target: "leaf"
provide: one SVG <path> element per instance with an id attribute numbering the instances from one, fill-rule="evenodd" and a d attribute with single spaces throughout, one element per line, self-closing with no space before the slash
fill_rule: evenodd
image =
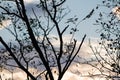
<path id="1" fill-rule="evenodd" d="M 96 6 L 96 10 L 97 9 L 100 7 Z"/>
<path id="2" fill-rule="evenodd" d="M 99 16 L 102 17 L 102 13 L 100 11 Z"/>
<path id="3" fill-rule="evenodd" d="M 94 9 L 92 9 L 92 10 L 86 17 L 82 19 L 82 21 L 88 19 L 86 18 L 90 18 L 93 14 L 94 13 Z"/>

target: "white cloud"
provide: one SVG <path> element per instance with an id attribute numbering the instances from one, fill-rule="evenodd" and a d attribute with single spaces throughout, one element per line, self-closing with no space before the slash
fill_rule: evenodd
<path id="1" fill-rule="evenodd" d="M 28 4 L 32 3 L 36 3 L 40 0 L 24 0 L 24 2 Z"/>
<path id="2" fill-rule="evenodd" d="M 120 7 L 118 5 L 116 8 L 115 6 L 112 10 L 112 11 L 120 20 Z"/>
<path id="3" fill-rule="evenodd" d="M 53 45 L 57 47 L 58 45 L 59 47 L 59 41 L 58 36 L 52 35 L 50 36 L 54 38 L 53 39 L 52 41 Z M 64 35 L 63 38 L 63 42 L 66 43 L 70 42 L 71 36 L 69 35 Z M 57 39 L 57 40 L 56 41 L 56 39 Z"/>
<path id="4" fill-rule="evenodd" d="M 11 24 L 11 20 L 2 20 L 1 24 L 0 25 L 0 30 L 4 28 L 9 26 Z"/>
<path id="5" fill-rule="evenodd" d="M 35 1 L 34 0 L 23 0 L 27 3 L 31 3 Z"/>
<path id="6" fill-rule="evenodd" d="M 90 45 L 94 48 L 97 48 L 99 51 L 100 47 L 100 46 L 98 42 L 100 40 L 97 38 L 91 38 L 91 39 L 90 43 L 88 43 L 90 42 L 85 40 L 82 46 L 78 55 L 83 58 L 88 59 L 90 59 L 95 57 L 90 47 Z M 71 39 L 71 35 L 64 35 L 63 38 L 63 42 L 67 44 L 69 43 Z M 59 47 L 59 40 L 53 39 L 52 38 L 51 42 L 55 47 Z M 81 41 L 78 40 L 77 43 L 77 48 L 81 42 Z M 50 36 L 58 39 L 58 37 L 54 35 L 52 35 Z M 88 57 L 88 55 L 89 55 L 89 56 Z"/>
<path id="7" fill-rule="evenodd" d="M 85 64 L 73 63 L 70 67 L 69 69 L 65 74 L 62 80 L 93 80 L 93 77 L 92 79 L 89 75 L 89 73 L 97 74 L 100 73 L 98 70 L 87 64 Z M 79 54 L 81 57 L 90 58 L 93 56 L 93 55 L 90 48 L 89 49 L 88 42 L 85 42 L 83 45 Z M 25 73 L 21 71 L 18 71 L 14 73 L 14 76 L 15 80 L 17 79 L 22 80 L 24 80 L 26 76 L 26 74 Z M 52 69 L 53 74 L 54 72 L 54 76 L 55 80 L 57 80 L 57 76 L 58 78 L 57 73 L 57 69 L 54 68 L 55 69 Z M 107 80 L 105 78 L 101 78 L 103 77 L 96 75 L 98 76 L 94 76 L 94 79 L 95 80 Z M 70 37 L 66 35 L 65 37 L 64 35 L 64 41 L 68 41 L 70 38 Z M 98 43 L 93 42 L 91 43 L 94 47 L 98 46 Z M 10 73 L 6 72 L 4 72 L 7 78 L 8 76 L 8 73 L 10 75 Z M 35 71 L 37 70 L 33 69 L 32 68 L 32 72 L 34 70 Z M 94 41 L 93 39 L 92 41 Z M 12 76 L 9 76 L 10 77 Z"/>

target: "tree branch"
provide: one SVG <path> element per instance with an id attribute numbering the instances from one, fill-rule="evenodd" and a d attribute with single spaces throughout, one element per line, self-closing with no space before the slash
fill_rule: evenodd
<path id="1" fill-rule="evenodd" d="M 21 69 L 27 73 L 25 74 L 27 74 L 32 78 L 30 79 L 36 80 L 36 78 L 23 66 L 18 60 L 14 54 L 8 46 L 0 36 L 0 41 L 3 45 L 8 51 L 15 61 L 20 68 Z"/>

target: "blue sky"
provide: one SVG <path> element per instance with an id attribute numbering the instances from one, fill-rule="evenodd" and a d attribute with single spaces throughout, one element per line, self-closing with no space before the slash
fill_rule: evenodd
<path id="1" fill-rule="evenodd" d="M 97 6 L 97 4 L 100 4 L 101 2 L 101 0 L 88 0 L 90 1 L 86 0 L 67 0 L 65 6 L 68 6 L 69 7 L 71 11 L 68 15 L 67 18 L 68 16 L 68 18 L 72 16 L 77 15 L 77 17 L 80 19 L 78 20 L 82 20 L 86 15 L 88 15 L 91 10 Z M 76 35 L 77 38 L 83 38 L 81 37 L 85 34 L 87 34 L 87 38 L 98 38 L 99 36 L 100 35 L 96 33 L 96 29 L 99 29 L 99 27 L 93 25 L 93 24 L 95 21 L 95 19 L 97 19 L 96 15 L 93 15 L 90 19 L 86 19 L 86 20 L 80 23 L 78 27 L 79 31 Z M 4 29 L 2 30 L 0 30 L 0 37 L 1 35 L 4 39 L 9 41 L 9 40 L 11 37 L 8 32 Z M 32 3 L 27 3 L 30 4 Z M 96 14 L 95 12 L 94 14 Z"/>
<path id="2" fill-rule="evenodd" d="M 88 15 L 91 10 L 97 6 L 97 4 L 100 4 L 101 2 L 101 0 L 88 0 L 90 1 L 86 0 L 73 0 L 75 1 L 71 0 L 68 0 L 68 4 L 71 10 L 71 14 L 73 15 L 76 14 L 80 20 L 82 19 L 87 15 Z M 97 19 L 96 14 L 96 10 L 95 12 L 91 18 L 89 19 L 87 19 L 79 24 L 79 30 L 80 30 L 78 34 L 84 35 L 82 34 L 87 34 L 87 37 L 90 38 L 95 38 L 99 37 L 99 34 L 96 33 L 96 29 L 98 29 L 98 27 L 93 25 L 94 22 L 95 24 L 95 19 Z"/>

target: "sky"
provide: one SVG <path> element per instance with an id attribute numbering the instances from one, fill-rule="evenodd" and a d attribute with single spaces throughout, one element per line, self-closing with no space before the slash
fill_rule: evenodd
<path id="1" fill-rule="evenodd" d="M 73 17 L 75 14 L 79 19 L 80 21 L 90 13 L 88 12 L 92 12 L 90 11 L 98 5 L 96 4 L 100 4 L 101 2 L 101 0 L 67 0 L 67 3 L 66 1 L 65 6 L 68 6 L 71 11 L 67 16 L 67 18 Z M 100 27 L 93 25 L 95 23 L 95 19 L 97 19 L 97 17 L 96 12 L 97 14 L 96 10 L 95 12 L 90 19 L 86 19 L 85 21 L 81 22 L 77 28 L 79 29 L 79 33 L 78 31 L 75 36 L 77 37 L 75 38 L 81 39 L 85 33 L 86 35 L 87 33 L 87 41 L 89 38 L 94 39 L 99 38 L 99 33 L 96 32 L 97 28 L 98 30 L 99 28 Z M 8 31 L 2 28 L 1 30 L 0 28 L 0 36 L 2 36 L 5 41 L 11 41 L 9 40 L 13 38 L 9 33 Z M 90 50 L 87 45 L 81 50 L 82 55 L 81 53 L 80 55 L 85 57 L 86 58 L 90 57 L 89 58 L 93 57 L 93 55 L 91 55 L 87 54 L 91 51 Z M 91 69 L 91 67 L 87 68 L 89 67 L 86 65 L 77 65 L 79 66 L 78 69 L 81 69 L 81 73 L 82 72 L 88 73 L 87 71 L 90 71 L 89 69 Z M 34 5 L 31 3 L 33 3 L 32 1 L 36 2 L 33 0 L 25 0 L 26 4 L 27 4 L 27 8 L 31 8 L 31 5 Z M 63 80 L 67 80 L 68 76 L 71 76 L 71 73 L 68 72 L 66 75 L 67 77 L 65 77 L 65 79 Z M 3 22 L 5 25 L 9 24 L 9 21 L 5 21 Z M 75 79 L 78 80 L 88 80 L 86 79 L 85 78 L 81 79 L 79 78 L 80 79 Z M 74 76 L 71 77 L 75 78 L 74 77 L 78 78 L 76 76 L 81 77 L 77 75 Z M 72 70 L 77 69 L 77 68 L 72 68 Z M 84 70 L 88 70 L 85 72 Z M 31 13 L 30 11 L 29 13 Z M 57 43 L 56 41 L 55 43 Z M 91 79 L 87 79 L 89 80 Z M 98 80 L 97 78 L 96 80 Z M 66 39 L 67 41 L 67 38 Z M 95 46 L 95 43 L 94 44 Z M 20 73 L 19 74 L 20 76 Z"/>
<path id="2" fill-rule="evenodd" d="M 97 4 L 100 4 L 101 0 L 89 0 L 91 1 L 85 0 L 78 0 L 72 1 L 74 0 L 68 0 L 68 4 L 71 10 L 71 14 L 75 15 L 73 14 L 77 15 L 80 20 L 82 20 L 85 16 L 89 14 L 91 10 L 97 6 Z M 95 13 L 91 16 L 91 17 L 90 19 L 87 19 L 79 24 L 79 28 L 80 32 L 79 30 L 80 34 L 84 35 L 82 34 L 87 34 L 88 37 L 96 37 L 96 38 L 100 35 L 95 32 L 98 27 L 97 27 L 92 24 L 95 22 L 95 16 L 96 18 Z"/>
<path id="3" fill-rule="evenodd" d="M 97 6 L 97 4 L 100 4 L 101 2 L 101 0 L 89 0 L 91 1 L 85 0 L 67 0 L 65 4 L 64 5 L 69 7 L 69 8 L 71 11 L 67 16 L 69 19 L 72 15 L 72 17 L 76 15 L 79 19 L 79 21 L 81 20 L 89 14 L 91 10 Z M 77 37 L 75 38 L 81 39 L 85 33 L 86 35 L 87 33 L 87 39 L 92 38 L 98 38 L 99 36 L 99 35 L 96 31 L 99 27 L 93 25 L 93 24 L 97 18 L 95 15 L 97 13 L 94 13 L 92 17 L 89 19 L 84 20 L 86 21 L 81 22 L 77 28 L 78 28 L 79 32 L 77 32 L 75 36 Z M 9 39 L 13 36 L 10 36 L 8 32 L 4 29 L 1 29 L 0 32 L 0 36 L 2 36 L 6 41 L 8 40 L 9 42 Z M 33 0 L 25 0 L 26 4 L 27 4 L 27 8 L 31 8 L 29 7 L 31 6 L 33 2 L 32 2 Z M 37 1 L 36 2 L 34 1 L 35 4 Z"/>

